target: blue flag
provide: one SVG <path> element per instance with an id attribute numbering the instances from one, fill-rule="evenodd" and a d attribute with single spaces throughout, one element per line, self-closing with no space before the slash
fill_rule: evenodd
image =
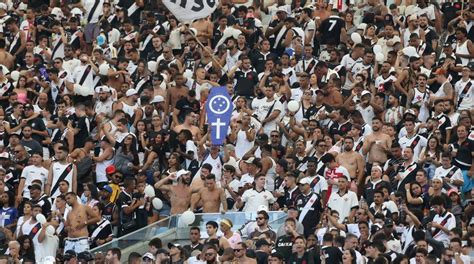
<path id="1" fill-rule="evenodd" d="M 227 91 L 227 89 L 224 85 L 224 87 L 213 87 L 211 90 L 206 103 L 206 109 L 209 127 L 211 134 L 211 143 L 214 145 L 223 145 L 225 139 L 227 135 L 230 122 L 231 116 L 233 109 L 233 105 L 232 100 Z"/>

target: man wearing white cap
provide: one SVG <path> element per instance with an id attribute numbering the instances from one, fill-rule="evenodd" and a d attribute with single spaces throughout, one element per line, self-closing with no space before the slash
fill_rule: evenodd
<path id="1" fill-rule="evenodd" d="M 4 23 L 11 18 L 7 13 L 7 6 L 5 3 L 1 2 L 0 3 L 0 34 L 3 36 L 6 29 L 5 28 L 6 24 Z"/>
<path id="2" fill-rule="evenodd" d="M 155 188 L 167 193 L 170 197 L 171 208 L 170 215 L 180 214 L 186 211 L 189 207 L 191 203 L 191 194 L 192 192 L 190 187 L 191 177 L 191 173 L 188 171 L 183 169 L 169 175 L 158 182 L 154 186 Z"/>
<path id="3" fill-rule="evenodd" d="M 130 89 L 126 91 L 126 97 L 124 100 L 117 103 L 113 105 L 113 111 L 115 111 L 119 109 L 123 110 L 126 114 L 130 116 L 131 120 L 133 120 L 133 124 L 135 127 L 136 122 L 137 122 L 141 119 L 143 115 L 143 111 L 142 110 L 137 102 L 139 97 L 138 92 L 134 89 Z"/>
<path id="4" fill-rule="evenodd" d="M 109 118 L 112 117 L 113 111 L 112 112 L 113 104 L 114 100 L 113 102 L 111 95 L 111 90 L 108 86 L 104 85 L 100 86 L 95 89 L 96 97 L 97 98 L 94 109 L 97 114 L 101 114 Z"/>

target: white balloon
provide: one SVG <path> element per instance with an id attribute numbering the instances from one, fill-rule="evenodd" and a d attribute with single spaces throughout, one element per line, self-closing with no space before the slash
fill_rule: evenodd
<path id="1" fill-rule="evenodd" d="M 154 190 L 153 186 L 149 185 L 148 184 L 145 188 L 144 192 L 146 196 L 151 197 L 155 197 L 155 188 Z"/>
<path id="2" fill-rule="evenodd" d="M 376 55 L 377 54 L 382 52 L 382 47 L 379 45 L 374 45 L 373 47 L 373 51 Z"/>
<path id="3" fill-rule="evenodd" d="M 99 73 L 100 75 L 104 75 L 104 76 L 108 74 L 109 66 L 109 65 L 105 63 L 106 64 L 101 64 L 99 67 Z"/>
<path id="4" fill-rule="evenodd" d="M 158 65 L 156 61 L 150 61 L 147 63 L 148 69 L 149 71 L 153 73 L 156 73 L 157 69 L 157 65 Z"/>
<path id="5" fill-rule="evenodd" d="M 181 216 L 181 220 L 182 220 L 184 224 L 188 225 L 192 224 L 195 220 L 195 214 L 191 211 L 188 211 L 184 212 Z"/>
<path id="6" fill-rule="evenodd" d="M 47 222 L 47 221 L 46 217 L 42 214 L 38 214 L 37 216 L 36 214 L 36 220 L 42 225 Z"/>
<path id="7" fill-rule="evenodd" d="M 298 101 L 293 100 L 289 102 L 287 106 L 289 111 L 291 112 L 295 112 L 299 110 L 300 105 Z"/>
<path id="8" fill-rule="evenodd" d="M 383 62 L 385 58 L 383 54 L 381 53 L 376 53 L 376 54 L 375 58 L 377 62 Z"/>
<path id="9" fill-rule="evenodd" d="M 152 201 L 153 206 L 156 210 L 160 210 L 163 206 L 163 204 L 162 200 L 158 198 L 154 198 Z"/>
<path id="10" fill-rule="evenodd" d="M 356 44 L 358 44 L 362 42 L 362 39 L 359 33 L 355 32 L 354 31 L 351 35 L 351 40 Z"/>
<path id="11" fill-rule="evenodd" d="M 80 85 L 77 83 L 75 84 L 74 85 L 74 92 L 79 95 L 83 96 L 87 96 L 93 94 L 91 91 L 92 88 L 89 88 L 85 86 Z"/>
<path id="12" fill-rule="evenodd" d="M 417 54 L 417 52 L 415 48 L 411 46 L 409 47 L 407 47 L 402 50 L 404 55 L 408 56 L 409 57 L 416 56 Z"/>
<path id="13" fill-rule="evenodd" d="M 11 79 L 16 82 L 16 80 L 17 82 L 20 76 L 20 72 L 18 71 L 12 71 L 10 74 Z"/>
<path id="14" fill-rule="evenodd" d="M 49 227 L 48 225 L 45 232 L 47 236 L 53 236 L 55 233 L 55 228 L 53 226 L 49 225 Z"/>

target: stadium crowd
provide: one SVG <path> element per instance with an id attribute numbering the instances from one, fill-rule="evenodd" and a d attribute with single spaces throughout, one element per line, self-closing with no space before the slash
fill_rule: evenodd
<path id="1" fill-rule="evenodd" d="M 0 263 L 118 263 L 127 261 L 118 247 L 92 255 L 91 250 L 164 218 L 191 210 L 196 213 L 252 212 L 258 215 L 237 230 L 229 218 L 206 222 L 205 230 L 191 225 L 188 243 L 163 245 L 159 238 L 151 239 L 147 253 L 132 252 L 128 257 L 128 263 L 196 263 L 401 264 L 474 264 L 474 1 L 454 2 L 448 0 L 286 1 L 221 1 L 209 17 L 181 23 L 160 1 L 148 0 L 3 0 L 0 4 L 0 198 Z M 211 89 L 226 89 L 233 101 L 233 110 L 224 146 L 212 145 L 205 107 Z M 268 211 L 284 211 L 288 217 L 278 231 L 270 228 Z"/>

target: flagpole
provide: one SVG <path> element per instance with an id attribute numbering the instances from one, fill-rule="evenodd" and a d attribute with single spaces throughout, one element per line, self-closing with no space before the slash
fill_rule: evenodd
<path id="1" fill-rule="evenodd" d="M 187 30 L 191 35 L 197 42 L 202 48 L 202 49 L 206 49 L 207 48 L 199 39 L 190 29 L 191 28 L 187 27 Z M 212 60 L 222 69 L 224 68 L 220 63 L 215 57 L 212 51 L 212 50 L 209 52 Z"/>

